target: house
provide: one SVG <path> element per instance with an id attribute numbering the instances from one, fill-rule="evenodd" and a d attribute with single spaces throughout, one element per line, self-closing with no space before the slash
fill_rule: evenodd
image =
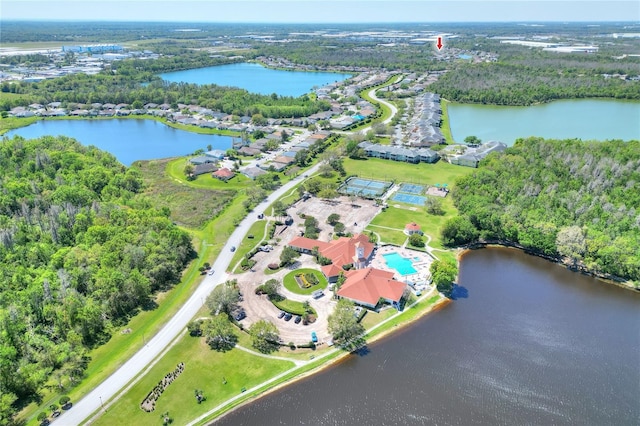
<path id="1" fill-rule="evenodd" d="M 251 156 L 259 154 L 261 152 L 260 149 L 254 148 L 248 146 L 244 146 L 239 149 L 238 148 L 238 153 L 244 155 Z"/>
<path id="2" fill-rule="evenodd" d="M 189 160 L 192 164 L 196 165 L 208 163 L 214 163 L 216 160 L 214 158 L 206 156 L 198 156 L 190 159 Z"/>
<path id="3" fill-rule="evenodd" d="M 413 222 L 406 224 L 403 232 L 407 235 L 411 235 L 415 234 L 422 235 L 423 233 L 420 226 L 414 222 Z"/>
<path id="4" fill-rule="evenodd" d="M 222 168 L 212 173 L 212 177 L 214 177 L 218 179 L 223 181 L 227 181 L 235 176 L 234 172 L 227 168 Z"/>
<path id="5" fill-rule="evenodd" d="M 205 156 L 218 160 L 222 160 L 224 158 L 225 154 L 225 152 L 221 150 L 212 150 L 204 153 Z"/>
<path id="6" fill-rule="evenodd" d="M 242 170 L 242 174 L 253 180 L 258 176 L 266 174 L 267 173 L 263 170 L 257 167 L 249 167 Z"/>
<path id="7" fill-rule="evenodd" d="M 217 167 L 215 163 L 214 163 L 208 162 L 210 163 L 204 163 L 195 165 L 194 169 L 192 174 L 195 176 L 198 176 L 203 174 L 217 171 Z"/>
<path id="8" fill-rule="evenodd" d="M 345 272 L 346 281 L 342 284 L 337 292 L 337 297 L 348 299 L 359 305 L 371 308 L 375 308 L 381 300 L 390 304 L 398 309 L 407 288 L 406 284 L 393 279 L 394 273 L 390 271 L 386 271 L 374 268 L 363 268 L 365 269 L 353 270 Z"/>

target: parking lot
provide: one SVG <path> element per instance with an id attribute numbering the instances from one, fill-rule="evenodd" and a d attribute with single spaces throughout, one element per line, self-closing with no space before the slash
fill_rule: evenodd
<path id="1" fill-rule="evenodd" d="M 240 322 L 247 327 L 261 319 L 267 319 L 277 325 L 282 339 L 285 343 L 293 342 L 297 344 L 308 343 L 311 339 L 311 331 L 315 331 L 320 342 L 325 341 L 329 335 L 327 328 L 327 319 L 336 303 L 332 296 L 332 292 L 326 289 L 322 298 L 315 299 L 310 295 L 300 295 L 292 293 L 281 287 L 280 293 L 289 299 L 303 302 L 307 299 L 318 314 L 316 322 L 308 325 L 296 324 L 293 318 L 288 321 L 278 318 L 279 310 L 263 295 L 255 295 L 255 288 L 273 277 L 281 282 L 284 276 L 293 270 L 303 268 L 319 269 L 312 256 L 301 254 L 296 263 L 273 274 L 266 274 L 265 271 L 270 263 L 278 263 L 283 247 L 304 229 L 302 215 L 311 215 L 317 219 L 320 228 L 319 239 L 327 242 L 334 228 L 326 222 L 329 215 L 336 212 L 340 217 L 339 222 L 345 223 L 346 232 L 357 233 L 362 232 L 365 227 L 379 211 L 373 201 L 358 199 L 352 202 L 348 196 L 328 201 L 313 197 L 303 202 L 301 200 L 287 211 L 293 220 L 293 225 L 279 227 L 270 243 L 274 249 L 268 252 L 259 252 L 253 257 L 257 262 L 253 270 L 232 276 L 237 279 L 244 299 L 240 304 L 248 316 Z"/>

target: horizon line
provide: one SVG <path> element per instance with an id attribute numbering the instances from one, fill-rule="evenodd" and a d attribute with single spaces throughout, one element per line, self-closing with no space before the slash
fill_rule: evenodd
<path id="1" fill-rule="evenodd" d="M 512 20 L 502 21 L 498 20 L 492 21 L 488 20 L 484 21 L 451 21 L 447 20 L 437 21 L 373 21 L 351 22 L 321 21 L 315 22 L 293 21 L 271 22 L 261 21 L 200 21 L 146 20 L 117 20 L 109 19 L 105 20 L 97 19 L 26 19 L 18 18 L 2 19 L 0 16 L 0 22 L 49 22 L 53 23 L 60 22 L 92 22 L 115 23 L 178 23 L 182 24 L 186 23 L 201 24 L 252 24 L 271 25 L 294 24 L 299 25 L 303 24 L 314 25 L 342 25 L 365 24 L 430 24 L 453 23 L 469 24 L 514 23 L 617 23 L 630 23 L 640 26 L 640 21 L 634 20 L 531 20 Z"/>

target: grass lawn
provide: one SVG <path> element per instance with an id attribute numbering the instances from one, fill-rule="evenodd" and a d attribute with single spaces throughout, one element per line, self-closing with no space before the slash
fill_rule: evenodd
<path id="1" fill-rule="evenodd" d="M 453 139 L 451 131 L 449 118 L 448 111 L 448 106 L 450 102 L 444 99 L 441 99 L 442 118 L 441 129 L 442 134 L 444 137 L 447 144 L 454 144 L 456 143 Z"/>
<path id="2" fill-rule="evenodd" d="M 241 273 L 241 269 L 239 266 L 239 262 L 264 238 L 267 221 L 263 220 L 257 220 L 251 227 L 237 248 L 229 267 L 232 273 L 236 272 L 236 269 Z M 253 238 L 248 238 L 249 235 L 253 235 Z M 237 264 L 238 268 L 235 268 Z"/>
<path id="3" fill-rule="evenodd" d="M 0 118 L 0 135 L 4 134 L 10 130 L 18 128 L 27 126 L 32 124 L 40 119 L 39 117 L 30 117 L 22 118 L 10 117 L 5 118 Z M 7 94 L 3 94 L 3 98 L 6 95 L 19 96 L 21 95 Z"/>
<path id="4" fill-rule="evenodd" d="M 305 295 L 310 295 L 315 291 L 320 289 L 324 289 L 327 287 L 328 283 L 326 279 L 321 272 L 313 269 L 306 268 L 304 269 L 299 269 L 291 272 L 286 275 L 283 280 L 283 284 L 286 289 L 296 294 Z M 295 276 L 301 274 L 312 274 L 317 278 L 319 282 L 318 284 L 308 288 L 301 288 L 295 280 Z"/>
<path id="5" fill-rule="evenodd" d="M 188 160 L 186 157 L 182 157 L 169 161 L 166 171 L 167 176 L 175 181 L 183 183 L 192 188 L 203 188 L 221 190 L 243 190 L 249 187 L 253 184 L 252 180 L 243 175 L 238 173 L 235 177 L 225 182 L 212 177 L 207 173 L 199 176 L 194 180 L 188 181 L 184 173 L 184 168 Z"/>
<path id="6" fill-rule="evenodd" d="M 300 302 L 284 298 L 284 300 L 270 300 L 277 308 L 286 312 L 296 315 L 304 315 L 306 312 L 302 302 Z M 316 314 L 315 310 L 310 307 L 309 309 L 312 314 Z"/>
<path id="7" fill-rule="evenodd" d="M 421 163 L 417 164 L 413 164 L 382 159 L 370 158 L 363 160 L 357 160 L 345 158 L 343 163 L 348 175 L 356 174 L 361 177 L 387 181 L 403 182 L 427 185 L 441 184 L 446 183 L 450 188 L 454 186 L 455 181 L 457 177 L 466 175 L 472 172 L 473 168 L 454 165 L 441 160 L 434 164 Z"/>
<path id="8" fill-rule="evenodd" d="M 154 367 L 102 416 L 94 424 L 98 425 L 151 424 L 161 424 L 160 414 L 168 411 L 175 425 L 184 424 L 234 396 L 240 394 L 243 387 L 247 389 L 294 366 L 293 362 L 269 359 L 250 354 L 237 348 L 225 353 L 220 353 L 209 348 L 203 338 L 195 338 L 187 335 L 180 340 Z M 185 362 L 184 371 L 166 389 L 157 401 L 155 411 L 148 413 L 140 409 L 140 403 L 164 375 L 174 370 L 179 362 Z M 194 389 L 203 390 L 206 401 L 198 404 L 194 395 Z"/>

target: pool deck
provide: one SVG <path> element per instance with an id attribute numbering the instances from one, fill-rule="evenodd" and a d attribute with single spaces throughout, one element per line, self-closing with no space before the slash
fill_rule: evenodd
<path id="1" fill-rule="evenodd" d="M 414 250 L 407 248 L 388 245 L 383 246 L 379 246 L 375 252 L 369 264 L 369 266 L 379 269 L 393 272 L 396 280 L 401 281 L 424 282 L 429 274 L 429 268 L 433 259 L 427 253 Z M 397 271 L 387 265 L 383 256 L 385 254 L 395 253 L 412 260 L 413 266 L 417 271 L 416 273 L 407 275 L 402 275 Z M 413 260 L 417 258 L 420 260 Z"/>

